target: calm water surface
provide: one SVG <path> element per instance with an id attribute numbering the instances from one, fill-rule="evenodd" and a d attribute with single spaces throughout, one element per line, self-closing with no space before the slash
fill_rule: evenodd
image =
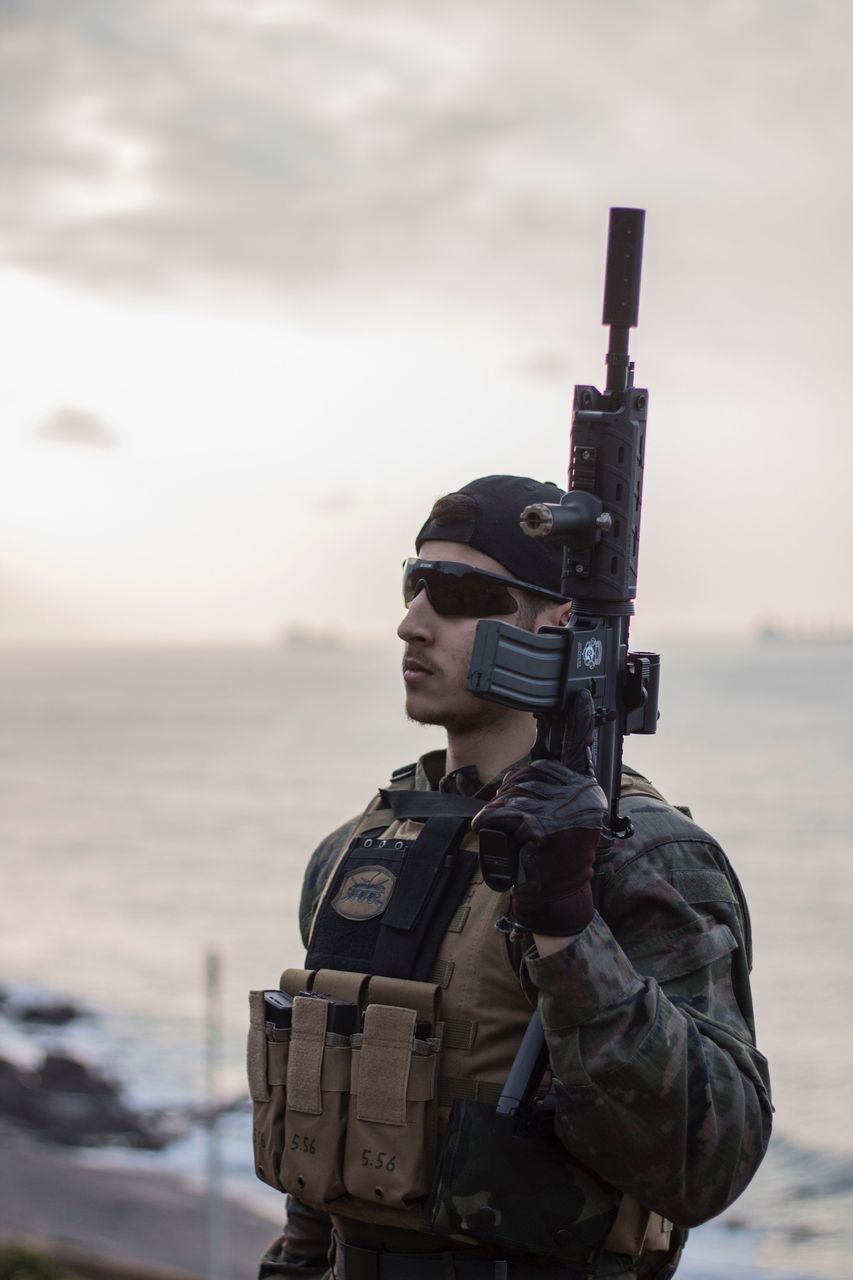
<path id="1" fill-rule="evenodd" d="M 322 835 L 361 807 L 394 767 L 441 743 L 438 731 L 409 726 L 402 717 L 398 656 L 393 653 L 256 651 L 0 654 L 0 982 L 29 982 L 84 998 L 103 1017 L 66 1033 L 82 1050 L 108 1058 L 143 1102 L 195 1097 L 201 1075 L 203 954 L 213 944 L 221 953 L 225 978 L 224 1093 L 241 1090 L 246 989 L 275 984 L 281 968 L 301 959 L 295 912 L 304 861 Z M 666 644 L 659 735 L 629 741 L 626 758 L 719 838 L 736 864 L 752 908 L 756 954 L 754 987 L 761 1047 L 771 1060 L 777 1116 L 772 1150 L 754 1184 L 721 1221 L 698 1232 L 680 1275 L 697 1280 L 761 1274 L 807 1278 L 853 1275 L 853 1035 L 850 1030 L 853 880 L 849 823 L 853 728 L 853 646 Z M 233 1176 L 251 1179 L 247 1120 L 237 1116 L 227 1128 L 227 1158 Z M 192 1139 L 168 1157 L 191 1167 L 199 1160 L 199 1142 Z"/>

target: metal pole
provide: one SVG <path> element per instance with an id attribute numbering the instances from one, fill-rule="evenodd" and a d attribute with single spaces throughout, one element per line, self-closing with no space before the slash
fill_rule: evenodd
<path id="1" fill-rule="evenodd" d="M 226 1219 L 227 1206 L 222 1193 L 222 1161 L 218 1107 L 220 1093 L 219 1082 L 222 1036 L 222 1015 L 221 957 L 217 951 L 210 949 L 205 956 L 205 1034 L 204 1097 L 207 1133 L 207 1261 L 206 1272 L 207 1280 L 226 1280 L 230 1271 L 229 1259 L 225 1256 L 228 1237 Z"/>

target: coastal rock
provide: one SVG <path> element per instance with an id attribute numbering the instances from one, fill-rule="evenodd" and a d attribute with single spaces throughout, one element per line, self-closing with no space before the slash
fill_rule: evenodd
<path id="1" fill-rule="evenodd" d="M 37 1090 L 48 1093 L 68 1093 L 105 1098 L 116 1099 L 120 1092 L 119 1087 L 115 1082 L 106 1078 L 81 1061 L 66 1054 L 57 1052 L 47 1052 L 41 1066 L 34 1074 L 34 1085 Z"/>
<path id="2" fill-rule="evenodd" d="M 14 1116 L 21 1114 L 27 1099 L 27 1089 L 22 1079 L 22 1073 L 16 1065 L 0 1058 L 0 1114 Z"/>
<path id="3" fill-rule="evenodd" d="M 94 1062 L 103 1056 L 103 1046 L 96 1043 L 94 1055 L 85 1051 L 86 1038 L 73 1029 L 70 1039 L 64 1032 L 65 1025 L 81 1018 L 91 1018 L 91 1013 L 72 999 L 30 987 L 0 987 L 0 1120 L 4 1117 L 43 1140 L 63 1146 L 119 1145 L 159 1151 L 206 1119 L 198 1107 L 189 1105 L 141 1111 L 126 1100 L 122 1084 Z"/>
<path id="4" fill-rule="evenodd" d="M 120 1086 L 86 1064 L 64 1053 L 48 1052 L 38 1068 L 28 1069 L 0 1058 L 0 1113 L 47 1140 L 66 1146 L 89 1146 L 113 1143 L 151 1150 L 160 1150 L 187 1128 L 176 1123 L 173 1116 L 137 1112 L 122 1100 Z"/>
<path id="5" fill-rule="evenodd" d="M 69 1002 L 63 1001 L 40 1004 L 35 1003 L 6 1009 L 7 1014 L 11 1013 L 19 1022 L 24 1023 L 54 1026 L 63 1026 L 81 1017 L 86 1016 L 85 1011 Z"/>
<path id="6" fill-rule="evenodd" d="M 24 994 L 12 992 L 6 989 L 0 988 L 0 1009 L 4 1017 L 19 1024 L 52 1027 L 64 1026 L 80 1018 L 90 1016 L 86 1009 L 70 1000 L 30 993 Z"/>

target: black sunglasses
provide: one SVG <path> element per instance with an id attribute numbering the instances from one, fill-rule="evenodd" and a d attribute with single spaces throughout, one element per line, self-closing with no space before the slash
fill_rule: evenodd
<path id="1" fill-rule="evenodd" d="M 407 608 L 423 587 L 435 612 L 445 616 L 482 618 L 515 613 L 518 609 L 518 603 L 507 588 L 513 587 L 537 596 L 564 603 L 566 597 L 535 585 L 454 562 L 425 560 L 410 558 L 404 562 L 403 597 Z"/>

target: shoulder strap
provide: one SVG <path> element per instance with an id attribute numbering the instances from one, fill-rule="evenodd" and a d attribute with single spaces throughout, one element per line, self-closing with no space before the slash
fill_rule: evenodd
<path id="1" fill-rule="evenodd" d="M 645 796 L 659 800 L 665 804 L 670 804 L 660 791 L 647 779 L 637 771 L 627 766 L 623 766 L 620 792 L 620 796 L 624 798 L 632 796 Z"/>
<path id="2" fill-rule="evenodd" d="M 314 906 L 309 933 L 309 946 L 319 912 L 336 872 L 354 839 L 372 829 L 387 827 L 394 819 L 395 815 L 389 795 L 414 791 L 416 775 L 416 762 L 394 770 L 387 785 L 375 794 L 351 828 L 331 867 L 322 892 L 318 896 Z"/>
<path id="3" fill-rule="evenodd" d="M 347 844 L 357 837 L 374 828 L 387 827 L 398 815 L 396 806 L 398 797 L 410 797 L 414 791 L 416 776 L 416 765 L 412 764 L 393 770 L 388 784 L 377 792 L 349 833 Z"/>
<path id="4" fill-rule="evenodd" d="M 418 821 L 424 821 L 436 815 L 443 817 L 472 818 L 483 806 L 484 800 L 450 793 L 434 791 L 393 791 L 387 787 L 380 790 L 380 796 L 396 818 Z"/>

